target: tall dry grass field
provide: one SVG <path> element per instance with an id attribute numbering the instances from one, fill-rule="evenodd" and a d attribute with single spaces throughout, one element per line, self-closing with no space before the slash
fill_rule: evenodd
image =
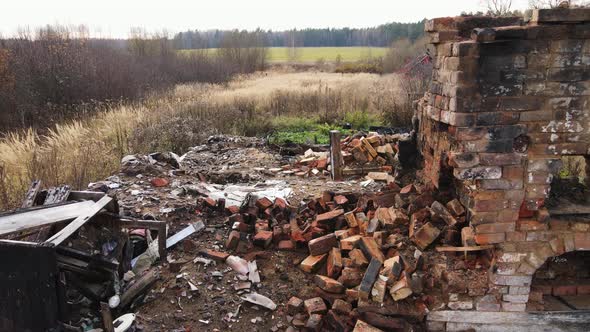
<path id="1" fill-rule="evenodd" d="M 189 148 L 202 142 L 211 134 L 220 133 L 243 135 L 265 135 L 276 129 L 276 119 L 311 119 L 319 123 L 337 123 L 343 121 L 349 114 L 357 112 L 365 113 L 383 123 L 390 125 L 409 125 L 412 111 L 399 105 L 408 105 L 408 95 L 404 89 L 406 80 L 393 75 L 343 74 L 308 72 L 299 73 L 285 72 L 266 72 L 238 77 L 226 85 L 208 84 L 191 84 L 179 85 L 169 91 L 152 95 L 140 102 L 114 105 L 85 119 L 65 123 L 55 126 L 43 135 L 30 130 L 11 133 L 0 139 L 0 209 L 17 208 L 32 179 L 41 179 L 46 186 L 68 184 L 75 188 L 83 188 L 90 182 L 100 180 L 118 171 L 120 158 L 127 154 L 160 151 L 186 152 Z M 392 111 L 397 113 L 395 117 L 390 116 Z"/>

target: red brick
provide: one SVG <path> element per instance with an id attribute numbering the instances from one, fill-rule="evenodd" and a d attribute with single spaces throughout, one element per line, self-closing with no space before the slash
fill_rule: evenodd
<path id="1" fill-rule="evenodd" d="M 213 199 L 209 197 L 208 197 L 204 199 L 204 204 L 210 208 L 215 208 L 217 204 L 216 200 Z"/>
<path id="2" fill-rule="evenodd" d="M 274 206 L 279 208 L 280 210 L 284 210 L 287 206 L 288 205 L 286 201 L 283 199 L 279 197 L 277 197 L 274 202 Z"/>
<path id="3" fill-rule="evenodd" d="M 401 189 L 400 192 L 401 194 L 405 194 L 414 193 L 416 192 L 416 188 L 413 184 L 409 184 Z"/>
<path id="4" fill-rule="evenodd" d="M 264 198 L 261 198 L 256 201 L 256 205 L 259 209 L 264 210 L 265 210 L 273 205 L 273 202 L 269 199 L 266 197 L 262 197 Z"/>
<path id="5" fill-rule="evenodd" d="M 327 270 L 327 275 L 332 278 L 334 278 L 338 277 L 343 267 L 342 258 L 341 254 L 340 249 L 336 248 L 332 248 L 329 253 L 328 255 Z"/>
<path id="6" fill-rule="evenodd" d="M 334 233 L 331 233 L 324 236 L 313 239 L 313 240 L 309 241 L 308 246 L 310 254 L 315 256 L 327 253 L 332 249 L 330 248 L 337 246 L 338 241 Z"/>
<path id="7" fill-rule="evenodd" d="M 455 216 L 457 217 L 462 215 L 466 212 L 463 206 L 458 199 L 453 199 L 446 204 L 447 209 Z"/>
<path id="8" fill-rule="evenodd" d="M 539 221 L 531 219 L 521 219 L 517 221 L 517 230 L 522 231 L 541 231 L 548 230 L 548 224 L 539 222 Z"/>
<path id="9" fill-rule="evenodd" d="M 295 245 L 293 241 L 289 240 L 283 240 L 278 242 L 277 248 L 280 250 L 293 250 L 295 249 Z"/>
<path id="10" fill-rule="evenodd" d="M 271 231 L 262 230 L 257 232 L 253 238 L 253 242 L 257 245 L 267 248 L 272 242 L 273 236 L 273 232 Z"/>
<path id="11" fill-rule="evenodd" d="M 500 243 L 505 241 L 505 233 L 491 233 L 487 234 L 479 234 L 475 235 L 475 239 L 476 243 L 480 245 L 491 244 Z"/>
<path id="12" fill-rule="evenodd" d="M 515 223 L 492 223 L 488 224 L 484 224 L 475 226 L 475 230 L 476 234 L 491 233 L 496 233 L 513 232 L 515 229 Z"/>
<path id="13" fill-rule="evenodd" d="M 310 273 L 316 270 L 320 267 L 327 257 L 327 256 L 328 255 L 324 254 L 323 255 L 315 256 L 310 255 L 300 263 L 300 268 L 304 271 Z"/>
<path id="14" fill-rule="evenodd" d="M 513 242 L 521 242 L 526 240 L 526 232 L 521 232 L 515 231 L 517 232 L 507 232 L 506 235 L 506 241 Z"/>
<path id="15" fill-rule="evenodd" d="M 549 229 L 553 231 L 564 231 L 569 230 L 570 226 L 570 224 L 568 221 L 564 220 L 551 219 L 549 222 Z"/>
<path id="16" fill-rule="evenodd" d="M 205 249 L 200 251 L 200 253 L 204 256 L 208 258 L 210 258 L 216 261 L 225 261 L 229 255 L 228 253 L 220 252 L 209 249 Z"/>
<path id="17" fill-rule="evenodd" d="M 411 239 L 420 249 L 424 250 L 432 243 L 437 239 L 440 234 L 440 230 L 430 223 L 426 223 L 426 224 L 416 231 L 413 235 Z"/>
<path id="18" fill-rule="evenodd" d="M 240 240 L 240 233 L 237 231 L 231 231 L 227 239 L 225 244 L 226 248 L 230 250 L 234 250 L 237 246 Z"/>
<path id="19" fill-rule="evenodd" d="M 163 187 L 168 186 L 169 182 L 167 179 L 161 178 L 154 178 L 149 182 L 155 187 Z"/>
<path id="20" fill-rule="evenodd" d="M 315 274 L 314 279 L 315 284 L 323 290 L 329 293 L 343 293 L 345 288 L 344 287 L 341 283 L 336 280 L 333 279 L 325 276 L 320 275 L 316 275 Z"/>
<path id="21" fill-rule="evenodd" d="M 559 285 L 557 286 L 553 286 L 552 293 L 552 295 L 557 296 L 572 295 L 576 295 L 577 293 L 577 285 Z"/>
<path id="22" fill-rule="evenodd" d="M 227 212 L 230 216 L 231 215 L 239 213 L 240 209 L 238 206 L 233 205 L 231 206 L 226 207 L 226 214 Z"/>
<path id="23" fill-rule="evenodd" d="M 319 170 L 325 170 L 327 167 L 327 159 L 320 159 L 317 162 L 317 166 L 315 167 Z"/>
<path id="24" fill-rule="evenodd" d="M 322 298 L 318 297 L 308 299 L 304 301 L 304 305 L 306 312 L 307 310 L 308 315 L 317 314 L 324 314 L 327 312 L 327 308 L 325 303 Z"/>
<path id="25" fill-rule="evenodd" d="M 583 285 L 577 285 L 577 294 L 580 295 L 590 295 L 590 284 L 587 284 Z"/>
<path id="26" fill-rule="evenodd" d="M 538 284 L 531 286 L 531 293 L 534 292 L 539 292 L 544 295 L 551 295 L 552 293 L 552 286 L 547 284 Z"/>
<path id="27" fill-rule="evenodd" d="M 357 269 L 351 268 L 344 268 L 341 273 L 341 275 L 338 279 L 338 281 L 348 288 L 357 286 L 361 283 L 363 276 L 364 275 L 362 271 Z"/>
<path id="28" fill-rule="evenodd" d="M 578 250 L 590 250 L 590 233 L 576 233 L 574 236 L 575 249 Z"/>
<path id="29" fill-rule="evenodd" d="M 293 296 L 289 300 L 287 304 L 287 311 L 290 315 L 294 315 L 300 312 L 303 308 L 303 300 L 297 297 Z"/>
<path id="30" fill-rule="evenodd" d="M 343 205 L 347 203 L 348 203 L 348 199 L 344 196 L 342 195 L 338 195 L 334 197 L 334 202 L 338 205 Z"/>
<path id="31" fill-rule="evenodd" d="M 320 214 L 317 215 L 315 220 L 317 221 L 315 222 L 320 222 L 324 221 L 331 220 L 339 216 L 344 214 L 344 210 L 342 209 L 337 209 L 326 213 Z"/>

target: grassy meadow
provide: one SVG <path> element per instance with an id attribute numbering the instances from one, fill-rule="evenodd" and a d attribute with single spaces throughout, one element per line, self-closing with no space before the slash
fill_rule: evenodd
<path id="1" fill-rule="evenodd" d="M 320 60 L 328 62 L 335 62 L 339 55 L 342 62 L 354 62 L 370 58 L 381 57 L 385 55 L 388 49 L 383 47 L 298 47 L 294 49 L 287 47 L 272 47 L 267 50 L 269 50 L 268 61 L 275 63 L 297 62 L 310 63 L 314 63 Z M 189 54 L 192 52 L 205 52 L 212 55 L 216 53 L 217 49 L 207 49 L 205 50 L 182 50 L 182 52 Z"/>
<path id="2" fill-rule="evenodd" d="M 358 129 L 374 124 L 407 125 L 411 117 L 411 110 L 402 87 L 404 81 L 395 75 L 355 74 L 342 74 L 319 72 L 297 72 L 271 71 L 238 76 L 227 84 L 209 84 L 203 83 L 181 84 L 170 90 L 153 94 L 142 101 L 114 104 L 81 120 L 63 123 L 43 133 L 28 130 L 9 133 L 0 138 L 0 210 L 15 208 L 21 201 L 32 179 L 41 179 L 46 186 L 69 184 L 75 188 L 83 188 L 87 183 L 103 179 L 118 170 L 120 158 L 127 154 L 161 151 L 172 151 L 182 154 L 190 148 L 203 142 L 209 136 L 217 133 L 253 136 L 273 136 L 279 141 L 293 140 L 314 143 L 325 143 L 327 132 L 345 122 L 349 122 Z"/>

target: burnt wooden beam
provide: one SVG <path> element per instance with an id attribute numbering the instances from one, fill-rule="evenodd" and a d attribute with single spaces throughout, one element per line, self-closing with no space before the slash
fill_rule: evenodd
<path id="1" fill-rule="evenodd" d="M 34 206 L 35 200 L 40 190 L 42 184 L 41 180 L 34 180 L 31 185 L 31 186 L 28 190 L 24 200 L 21 206 L 21 208 L 26 208 Z"/>
<path id="2" fill-rule="evenodd" d="M 83 251 L 82 251 L 67 247 L 60 246 L 56 247 L 57 253 L 60 255 L 67 256 L 81 260 L 87 262 L 91 265 L 96 266 L 109 271 L 117 271 L 119 267 L 119 263 L 111 261 L 99 255 L 92 255 Z"/>
<path id="3" fill-rule="evenodd" d="M 151 269 L 146 273 L 138 279 L 121 295 L 120 302 L 120 307 L 123 308 L 131 304 L 135 298 L 147 291 L 159 278 L 158 273 L 156 269 Z"/>
<path id="4" fill-rule="evenodd" d="M 58 187 L 52 188 L 51 187 L 48 191 L 44 201 L 43 205 L 50 205 L 65 202 L 69 195 L 70 191 L 70 187 L 66 185 Z M 31 236 L 31 240 L 38 242 L 43 242 L 49 237 L 51 233 L 54 228 L 54 225 L 50 225 L 44 227 L 39 230 L 35 237 Z"/>
<path id="5" fill-rule="evenodd" d="M 115 332 L 114 326 L 113 325 L 113 321 L 111 311 L 109 306 L 108 303 L 102 302 L 100 304 L 101 309 L 101 313 L 103 322 L 103 326 L 106 332 Z"/>
<path id="6" fill-rule="evenodd" d="M 49 189 L 43 205 L 49 205 L 66 201 L 70 193 L 70 187 L 66 185 L 63 186 L 51 188 Z"/>
<path id="7" fill-rule="evenodd" d="M 337 181 L 342 181 L 342 170 L 343 160 L 340 143 L 341 141 L 341 133 L 337 130 L 331 130 L 330 133 L 330 154 L 331 172 L 332 180 Z"/>

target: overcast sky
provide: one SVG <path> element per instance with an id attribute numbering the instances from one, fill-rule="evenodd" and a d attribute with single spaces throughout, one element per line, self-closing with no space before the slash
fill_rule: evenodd
<path id="1" fill-rule="evenodd" d="M 95 35 L 106 37 L 127 37 L 131 27 L 143 27 L 150 31 L 159 31 L 165 29 L 172 33 L 192 29 L 254 29 L 258 27 L 265 29 L 280 30 L 295 28 L 318 27 L 369 27 L 393 21 L 402 22 L 414 22 L 426 18 L 458 15 L 463 11 L 475 11 L 483 9 L 481 0 L 302 0 L 115 0 L 2 0 L 3 4 L 0 13 L 0 32 L 6 36 L 15 33 L 18 27 L 37 27 L 43 25 L 57 23 L 62 24 L 87 25 Z M 528 0 L 513 0 L 513 8 L 524 9 Z"/>

